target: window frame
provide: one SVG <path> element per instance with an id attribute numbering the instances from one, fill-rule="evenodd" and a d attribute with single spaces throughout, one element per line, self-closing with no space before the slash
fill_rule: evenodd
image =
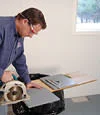
<path id="1" fill-rule="evenodd" d="M 100 35 L 100 31 L 76 31 L 76 22 L 77 14 L 77 10 L 78 0 L 73 0 L 73 34 L 78 35 Z"/>

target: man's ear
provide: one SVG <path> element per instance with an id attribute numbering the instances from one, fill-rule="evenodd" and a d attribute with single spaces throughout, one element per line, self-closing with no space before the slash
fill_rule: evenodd
<path id="1" fill-rule="evenodd" d="M 28 23 L 28 19 L 23 19 L 23 24 Z"/>

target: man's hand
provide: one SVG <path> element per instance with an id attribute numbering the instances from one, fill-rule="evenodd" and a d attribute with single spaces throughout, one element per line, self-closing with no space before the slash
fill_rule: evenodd
<path id="1" fill-rule="evenodd" d="M 32 82 L 29 83 L 25 86 L 29 89 L 30 88 L 34 88 L 32 87 L 40 89 L 43 88 L 39 85 Z"/>
<path id="2" fill-rule="evenodd" d="M 1 78 L 2 82 L 7 82 L 13 80 L 12 74 L 14 73 L 10 71 L 4 71 L 4 72 Z"/>

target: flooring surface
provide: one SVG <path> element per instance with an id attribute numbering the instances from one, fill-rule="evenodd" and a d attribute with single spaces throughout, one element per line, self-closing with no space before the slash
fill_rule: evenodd
<path id="1" fill-rule="evenodd" d="M 88 100 L 87 102 L 76 102 L 78 103 L 73 102 L 71 98 L 67 99 L 65 99 L 65 104 L 66 102 L 65 106 L 66 104 L 65 109 L 65 110 L 58 115 L 100 115 L 100 95 L 98 94 L 99 95 L 87 96 Z"/>

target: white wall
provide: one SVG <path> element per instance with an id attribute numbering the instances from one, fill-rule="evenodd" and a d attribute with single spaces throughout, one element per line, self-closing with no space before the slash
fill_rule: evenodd
<path id="1" fill-rule="evenodd" d="M 27 58 L 27 62 L 29 69 L 30 72 L 37 73 L 37 72 L 42 73 L 51 74 L 62 73 L 66 73 L 78 71 L 89 74 L 91 76 L 98 79 L 98 81 L 90 84 L 83 85 L 78 87 L 65 90 L 66 97 L 71 97 L 87 95 L 96 94 L 100 93 L 100 77 L 99 79 L 100 73 L 100 50 L 99 52 L 100 46 L 100 36 L 92 35 L 77 35 L 73 34 L 72 30 L 73 26 L 73 12 L 74 14 L 73 4 L 74 0 L 16 0 L 18 1 L 9 0 L 8 5 L 4 5 L 8 3 L 7 2 L 6 0 L 1 1 L 2 5 L 0 8 L 0 15 L 16 15 L 16 13 L 30 7 L 35 7 L 41 9 L 44 14 L 46 18 L 47 24 L 48 25 L 47 29 L 40 32 L 38 36 L 35 36 L 31 39 L 25 39 L 25 53 Z"/>

